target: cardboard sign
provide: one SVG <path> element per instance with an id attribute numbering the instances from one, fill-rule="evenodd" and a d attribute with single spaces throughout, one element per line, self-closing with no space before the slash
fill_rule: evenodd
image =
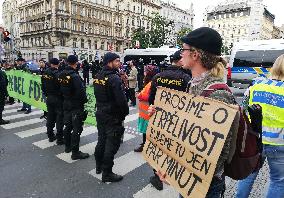
<path id="1" fill-rule="evenodd" d="M 147 130 L 147 140 L 144 146 L 143 152 L 143 156 L 152 167 L 166 174 L 167 181 L 178 191 L 185 197 L 200 198 L 206 197 L 212 178 L 213 178 L 217 162 L 225 142 L 226 138 L 236 114 L 238 107 L 198 96 L 191 95 L 186 93 L 164 88 L 158 88 L 155 101 L 156 110 L 155 114 L 151 117 Z"/>

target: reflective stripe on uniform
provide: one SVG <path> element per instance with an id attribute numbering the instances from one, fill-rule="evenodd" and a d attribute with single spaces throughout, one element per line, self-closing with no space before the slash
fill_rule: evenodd
<path id="1" fill-rule="evenodd" d="M 284 128 L 277 128 L 267 127 L 263 126 L 263 142 L 266 144 L 283 145 L 284 145 Z"/>

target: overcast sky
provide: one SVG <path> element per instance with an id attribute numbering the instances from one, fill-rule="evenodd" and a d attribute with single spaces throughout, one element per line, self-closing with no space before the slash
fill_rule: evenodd
<path id="1" fill-rule="evenodd" d="M 189 8 L 190 6 L 190 2 L 194 3 L 195 15 L 196 15 L 195 20 L 195 28 L 202 26 L 202 22 L 204 10 L 208 5 L 217 5 L 217 3 L 221 1 L 219 0 L 170 0 L 174 2 L 178 5 L 178 6 L 184 9 Z M 276 20 L 275 21 L 276 25 L 281 26 L 284 22 L 284 10 L 283 12 L 284 6 L 284 0 L 263 0 L 265 4 L 266 4 L 269 11 L 276 16 Z M 2 22 L 2 4 L 4 0 L 0 0 L 0 25 Z"/>

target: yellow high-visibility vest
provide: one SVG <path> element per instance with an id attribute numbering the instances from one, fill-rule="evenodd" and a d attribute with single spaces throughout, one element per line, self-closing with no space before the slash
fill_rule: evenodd
<path id="1" fill-rule="evenodd" d="M 250 94 L 249 105 L 258 104 L 262 107 L 262 112 L 263 116 L 262 127 L 263 134 L 262 136 L 263 140 L 263 144 L 273 145 L 278 146 L 284 146 L 284 82 L 275 80 L 266 79 L 264 80 L 258 80 L 254 82 L 254 84 L 250 89 Z"/>

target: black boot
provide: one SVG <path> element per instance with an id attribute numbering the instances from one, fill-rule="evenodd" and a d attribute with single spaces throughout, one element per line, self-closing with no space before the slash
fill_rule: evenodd
<path id="1" fill-rule="evenodd" d="M 53 142 L 57 139 L 56 138 L 55 136 L 51 136 L 47 139 L 49 139 L 49 142 Z"/>
<path id="2" fill-rule="evenodd" d="M 2 119 L 0 121 L 0 125 L 3 125 L 11 123 L 9 122 L 11 121 L 6 121 Z"/>
<path id="3" fill-rule="evenodd" d="M 84 153 L 80 151 L 76 151 L 78 152 L 72 152 L 71 159 L 73 160 L 84 159 L 89 158 L 89 154 L 88 153 Z"/>
<path id="4" fill-rule="evenodd" d="M 102 175 L 102 181 L 103 183 L 110 182 L 118 182 L 122 180 L 123 178 L 123 176 L 115 174 L 111 172 L 106 172 L 104 171 Z"/>
<path id="5" fill-rule="evenodd" d="M 63 138 L 57 138 L 56 144 L 59 145 L 63 145 L 64 143 L 64 142 Z"/>
<path id="6" fill-rule="evenodd" d="M 102 173 L 102 169 L 101 165 L 96 165 L 96 174 L 101 174 Z"/>
<path id="7" fill-rule="evenodd" d="M 150 177 L 150 182 L 156 189 L 160 191 L 163 190 L 163 185 L 162 181 L 160 181 L 159 177 L 155 174 L 154 176 Z"/>
<path id="8" fill-rule="evenodd" d="M 65 153 L 70 153 L 72 150 L 70 146 L 65 146 Z"/>

